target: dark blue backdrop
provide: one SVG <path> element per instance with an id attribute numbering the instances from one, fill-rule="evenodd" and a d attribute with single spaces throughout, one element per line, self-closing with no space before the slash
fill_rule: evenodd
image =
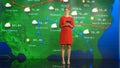
<path id="1" fill-rule="evenodd" d="M 115 0 L 113 4 L 113 8 L 111 14 L 113 18 L 112 23 L 110 27 L 110 28 L 107 29 L 104 33 L 102 37 L 100 38 L 98 43 L 99 47 L 101 53 L 105 59 L 118 59 L 119 53 L 119 16 L 118 12 L 119 8 L 118 10 L 119 1 L 117 0 Z"/>

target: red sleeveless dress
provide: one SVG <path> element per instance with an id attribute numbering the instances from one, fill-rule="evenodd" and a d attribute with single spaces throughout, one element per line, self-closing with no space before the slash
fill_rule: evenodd
<path id="1" fill-rule="evenodd" d="M 74 27 L 74 20 L 73 17 L 69 16 L 71 17 L 68 17 L 62 16 L 60 19 L 59 27 L 61 28 L 60 34 L 60 38 L 59 43 L 62 45 L 67 45 L 65 44 L 70 45 L 73 43 L 72 36 L 72 28 Z M 72 21 L 70 23 L 73 27 L 67 26 L 62 27 L 63 24 L 68 23 L 65 21 Z"/>

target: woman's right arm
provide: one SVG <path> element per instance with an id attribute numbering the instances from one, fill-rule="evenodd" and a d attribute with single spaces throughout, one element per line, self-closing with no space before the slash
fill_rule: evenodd
<path id="1" fill-rule="evenodd" d="M 66 24 L 63 24 L 63 17 L 61 17 L 60 20 L 59 27 L 62 28 L 66 26 Z"/>

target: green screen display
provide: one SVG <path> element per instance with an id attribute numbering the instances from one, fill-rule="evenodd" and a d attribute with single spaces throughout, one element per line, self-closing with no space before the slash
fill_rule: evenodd
<path id="1" fill-rule="evenodd" d="M 71 14 L 74 18 L 74 22 L 75 26 L 73 30 L 73 43 L 71 47 L 72 51 L 77 50 L 81 51 L 84 53 L 88 51 L 93 55 L 93 58 L 102 58 L 98 48 L 98 41 L 101 37 L 105 30 L 108 29 L 111 23 L 112 19 L 110 12 L 112 8 L 112 6 L 110 6 L 113 2 L 113 0 L 3 0 L 5 1 L 1 0 L 2 10 L 0 14 L 0 42 L 6 42 L 11 49 L 13 54 L 16 55 L 20 54 L 18 53 L 23 53 L 28 59 L 31 58 L 46 58 L 51 55 L 60 55 L 61 53 L 61 47 L 59 43 L 60 30 L 62 30 L 59 27 L 59 23 L 60 17 L 64 15 L 64 8 L 69 6 L 70 8 L 71 6 L 70 16 Z"/>

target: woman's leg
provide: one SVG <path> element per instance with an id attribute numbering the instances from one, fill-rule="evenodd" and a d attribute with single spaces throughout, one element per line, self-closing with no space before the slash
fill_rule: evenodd
<path id="1" fill-rule="evenodd" d="M 70 60 L 71 52 L 71 45 L 67 45 L 67 47 L 68 59 L 67 63 L 70 64 Z"/>
<path id="2" fill-rule="evenodd" d="M 62 64 L 65 64 L 64 54 L 65 50 L 65 46 L 63 45 L 61 45 L 61 49 L 62 59 Z"/>

